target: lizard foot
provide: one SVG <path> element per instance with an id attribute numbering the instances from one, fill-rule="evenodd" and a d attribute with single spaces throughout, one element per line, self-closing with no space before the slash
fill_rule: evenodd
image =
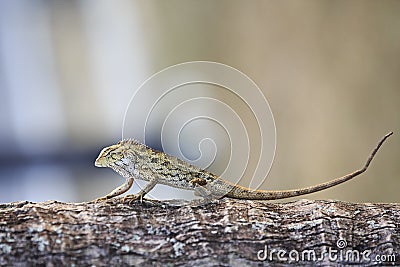
<path id="1" fill-rule="evenodd" d="M 140 199 L 141 203 L 143 201 L 143 197 L 140 195 L 128 194 L 130 195 L 127 195 L 123 198 L 121 200 L 122 203 L 126 203 L 130 205 L 134 202 Z"/>
<path id="2" fill-rule="evenodd" d="M 205 198 L 201 198 L 203 199 L 195 199 L 190 201 L 189 204 L 190 207 L 197 207 L 210 204 L 214 204 L 219 202 L 219 199 Z"/>
<path id="3" fill-rule="evenodd" d="M 95 199 L 89 202 L 92 203 L 100 203 L 105 202 L 111 199 L 112 198 L 108 198 L 107 196 L 103 196 L 105 197 L 102 197 Z"/>

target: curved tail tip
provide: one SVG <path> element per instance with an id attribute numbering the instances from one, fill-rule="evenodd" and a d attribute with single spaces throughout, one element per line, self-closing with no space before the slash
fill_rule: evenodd
<path id="1" fill-rule="evenodd" d="M 391 131 L 385 135 L 382 140 L 382 142 L 386 140 L 386 139 L 392 135 L 393 135 L 393 131 Z"/>

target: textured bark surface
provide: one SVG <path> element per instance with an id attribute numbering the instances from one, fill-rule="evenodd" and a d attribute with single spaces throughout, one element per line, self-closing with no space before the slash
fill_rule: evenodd
<path id="1" fill-rule="evenodd" d="M 342 264 L 383 265 L 400 265 L 399 231 L 400 217 L 400 204 L 358 204 L 335 201 L 312 201 L 304 200 L 281 204 L 259 201 L 224 200 L 198 207 L 182 206 L 178 207 L 150 201 L 138 202 L 130 205 L 115 200 L 105 203 L 96 204 L 82 203 L 62 203 L 56 202 L 34 203 L 24 202 L 0 204 L 0 266 L 18 265 L 77 266 L 164 265 L 211 266 L 258 266 L 267 265 L 282 266 L 290 264 L 324 266 Z"/>

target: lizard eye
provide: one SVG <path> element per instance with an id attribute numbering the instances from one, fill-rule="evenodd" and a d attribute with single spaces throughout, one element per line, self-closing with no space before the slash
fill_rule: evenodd
<path id="1" fill-rule="evenodd" d="M 123 155 L 120 153 L 115 153 L 111 154 L 112 159 L 117 160 L 119 160 L 123 158 Z"/>

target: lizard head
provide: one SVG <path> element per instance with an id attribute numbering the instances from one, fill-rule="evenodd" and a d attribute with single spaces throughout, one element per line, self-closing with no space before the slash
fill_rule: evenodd
<path id="1" fill-rule="evenodd" d="M 125 149 L 121 145 L 119 142 L 118 144 L 106 147 L 101 151 L 95 162 L 95 166 L 98 167 L 110 167 L 115 166 L 116 162 L 121 161 L 124 157 L 124 153 Z"/>
<path id="2" fill-rule="evenodd" d="M 114 145 L 109 146 L 102 149 L 95 162 L 95 167 L 109 167 L 115 169 L 119 166 L 128 165 L 133 162 L 134 162 L 143 155 L 149 155 L 144 152 L 148 149 L 145 145 L 141 144 L 135 140 L 127 139 L 129 140 L 123 140 Z"/>

